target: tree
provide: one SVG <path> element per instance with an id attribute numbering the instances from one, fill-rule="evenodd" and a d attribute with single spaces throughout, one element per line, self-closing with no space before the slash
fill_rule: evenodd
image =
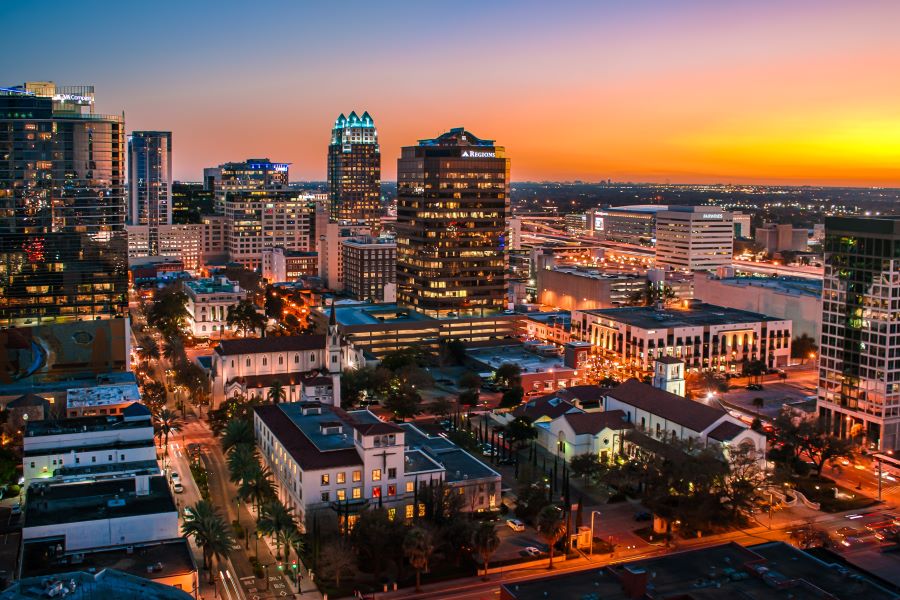
<path id="1" fill-rule="evenodd" d="M 157 428 L 157 435 L 164 439 L 165 453 L 168 454 L 168 442 L 170 434 L 176 433 L 181 430 L 181 421 L 175 412 L 163 407 L 156 416 Z"/>
<path id="2" fill-rule="evenodd" d="M 523 444 L 537 437 L 537 431 L 529 420 L 525 417 L 519 416 L 504 427 L 504 438 L 508 443 L 512 444 L 517 452 Z"/>
<path id="3" fill-rule="evenodd" d="M 444 417 L 448 415 L 453 411 L 454 404 L 447 396 L 440 396 L 433 401 L 428 407 L 428 411 L 432 414 L 439 417 Z"/>
<path id="4" fill-rule="evenodd" d="M 524 390 L 521 385 L 518 385 L 508 389 L 503 392 L 499 405 L 500 408 L 512 408 L 521 404 L 524 398 Z"/>
<path id="5" fill-rule="evenodd" d="M 723 479 L 722 491 L 727 504 L 731 509 L 733 519 L 737 519 L 741 515 L 750 513 L 763 499 L 763 490 L 766 484 L 766 474 L 760 467 L 759 462 L 762 454 L 751 445 L 739 445 L 729 450 L 727 461 L 728 467 L 728 475 Z"/>
<path id="6" fill-rule="evenodd" d="M 252 426 L 248 420 L 235 418 L 229 421 L 226 425 L 222 434 L 221 441 L 223 452 L 227 452 L 231 449 L 242 444 L 254 445 L 255 439 Z"/>
<path id="7" fill-rule="evenodd" d="M 502 363 L 497 369 L 494 374 L 494 378 L 497 383 L 503 387 L 510 388 L 521 386 L 521 375 L 522 371 L 520 366 L 515 363 Z"/>
<path id="8" fill-rule="evenodd" d="M 479 398 L 479 394 L 477 390 L 464 390 L 457 396 L 457 400 L 460 406 L 474 406 L 478 404 Z"/>
<path id="9" fill-rule="evenodd" d="M 458 385 L 461 389 L 468 390 L 478 390 L 482 383 L 481 377 L 475 371 L 467 371 L 461 375 L 458 381 Z"/>
<path id="10" fill-rule="evenodd" d="M 290 561 L 290 554 L 292 549 L 294 551 L 299 559 L 304 550 L 304 540 L 295 523 L 293 528 L 285 530 L 281 535 L 281 540 L 285 550 L 284 558 L 285 562 Z"/>
<path id="11" fill-rule="evenodd" d="M 606 471 L 605 466 L 601 462 L 596 453 L 587 452 L 573 457 L 570 462 L 570 471 L 573 476 L 580 478 L 586 483 L 594 482 Z"/>
<path id="12" fill-rule="evenodd" d="M 231 327 L 241 330 L 245 337 L 248 332 L 257 330 L 264 331 L 266 323 L 266 319 L 264 315 L 258 312 L 255 304 L 248 300 L 242 300 L 236 304 L 228 307 L 226 318 L 226 323 Z"/>
<path id="13" fill-rule="evenodd" d="M 486 578 L 489 560 L 499 547 L 500 543 L 500 539 L 496 531 L 494 524 L 489 522 L 483 522 L 478 527 L 473 534 L 472 541 L 473 552 L 476 559 L 481 564 Z"/>
<path id="14" fill-rule="evenodd" d="M 209 380 L 207 374 L 195 363 L 188 360 L 184 360 L 176 362 L 173 367 L 175 372 L 174 379 L 177 384 L 187 389 L 192 400 L 196 405 L 205 400 L 208 393 Z"/>
<path id="15" fill-rule="evenodd" d="M 358 557 L 358 563 L 361 568 L 378 576 L 384 574 L 392 561 L 399 561 L 402 557 L 402 546 L 404 538 L 404 526 L 398 521 L 393 521 L 389 518 L 387 510 L 383 508 L 374 508 L 362 512 L 351 532 L 350 537 L 354 550 Z M 378 544 L 372 541 L 378 539 Z"/>
<path id="16" fill-rule="evenodd" d="M 792 340 L 791 353 L 792 358 L 800 358 L 805 365 L 806 359 L 814 359 L 818 350 L 815 340 L 807 334 L 805 332 Z"/>
<path id="17" fill-rule="evenodd" d="M 763 398 L 759 397 L 755 397 L 752 401 L 752 405 L 756 408 L 757 417 L 759 417 L 761 409 L 763 408 L 765 403 Z"/>
<path id="18" fill-rule="evenodd" d="M 140 359 L 146 361 L 158 360 L 161 356 L 158 345 L 150 338 L 146 338 L 142 340 L 140 348 L 137 352 Z"/>
<path id="19" fill-rule="evenodd" d="M 342 576 L 346 573 L 351 573 L 355 570 L 356 566 L 352 550 L 346 542 L 341 539 L 330 541 L 322 550 L 318 568 L 321 576 L 335 581 L 335 586 L 339 588 Z"/>
<path id="20" fill-rule="evenodd" d="M 751 381 L 755 379 L 758 381 L 766 372 L 767 368 L 765 362 L 760 360 L 753 360 L 742 363 L 742 375 L 748 377 Z"/>
<path id="21" fill-rule="evenodd" d="M 283 384 L 280 380 L 274 380 L 267 393 L 267 400 L 274 404 L 280 403 L 286 400 L 286 393 Z"/>
<path id="22" fill-rule="evenodd" d="M 457 339 L 446 340 L 441 338 L 440 345 L 441 362 L 444 364 L 463 365 L 466 360 L 466 347 L 465 343 Z"/>
<path id="23" fill-rule="evenodd" d="M 161 383 L 154 381 L 148 381 L 143 387 L 141 391 L 142 401 L 154 415 L 158 414 L 165 405 L 167 398 L 167 394 L 165 386 Z"/>
<path id="24" fill-rule="evenodd" d="M 238 489 L 238 495 L 245 501 L 251 503 L 256 507 L 258 512 L 261 512 L 261 506 L 275 497 L 275 487 L 272 474 L 270 470 L 257 465 L 257 468 L 250 471 L 243 479 Z"/>
<path id="25" fill-rule="evenodd" d="M 234 543 L 231 531 L 224 519 L 214 506 L 207 501 L 202 500 L 191 507 L 190 512 L 186 512 L 182 528 L 182 534 L 193 539 L 202 550 L 204 559 L 204 566 L 209 572 L 209 583 L 214 584 L 213 558 L 219 562 L 231 552 Z"/>
<path id="26" fill-rule="evenodd" d="M 184 292 L 176 288 L 170 286 L 156 291 L 152 304 L 146 314 L 147 323 L 161 332 L 164 337 L 169 339 L 181 336 L 190 316 L 186 308 L 188 297 Z"/>
<path id="27" fill-rule="evenodd" d="M 826 531 L 815 526 L 814 521 L 809 521 L 803 525 L 792 529 L 790 533 L 791 540 L 800 548 L 805 549 L 828 546 L 831 540 L 829 535 Z"/>
<path id="28" fill-rule="evenodd" d="M 542 509 L 537 518 L 536 528 L 539 534 L 549 547 L 549 562 L 548 569 L 553 569 L 553 561 L 556 543 L 562 538 L 565 533 L 566 527 L 563 517 L 563 512 L 556 505 L 548 505 Z"/>
<path id="29" fill-rule="evenodd" d="M 229 472 L 230 481 L 235 484 L 240 484 L 247 479 L 255 476 L 256 472 L 259 468 L 259 455 L 255 445 L 243 443 L 232 447 L 230 452 L 227 455 L 227 461 Z"/>
<path id="30" fill-rule="evenodd" d="M 394 413 L 396 417 L 402 420 L 413 417 L 421 412 L 421 397 L 414 387 L 404 384 L 400 384 L 391 388 L 384 403 L 384 407 Z"/>
<path id="31" fill-rule="evenodd" d="M 272 537 L 276 543 L 276 559 L 281 560 L 281 547 L 286 538 L 288 530 L 296 530 L 297 524 L 291 509 L 286 507 L 276 499 L 272 498 L 260 506 L 260 515 L 257 524 L 258 530 L 264 534 Z"/>
<path id="32" fill-rule="evenodd" d="M 425 529 L 420 527 L 411 527 L 407 532 L 403 540 L 403 551 L 410 564 L 414 569 L 416 573 L 416 591 L 421 592 L 420 578 L 421 572 L 427 569 L 430 558 L 434 548 L 431 533 Z"/>

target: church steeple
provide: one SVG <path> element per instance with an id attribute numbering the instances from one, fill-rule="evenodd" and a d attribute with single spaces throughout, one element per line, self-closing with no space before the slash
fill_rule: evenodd
<path id="1" fill-rule="evenodd" d="M 334 395 L 333 402 L 334 406 L 340 406 L 340 379 L 343 368 L 343 357 L 341 339 L 336 317 L 336 311 L 334 299 L 332 299 L 330 311 L 328 329 L 326 339 L 326 352 L 328 356 L 328 370 L 332 378 Z"/>

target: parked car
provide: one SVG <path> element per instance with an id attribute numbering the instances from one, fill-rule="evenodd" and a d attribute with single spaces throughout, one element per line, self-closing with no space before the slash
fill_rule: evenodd
<path id="1" fill-rule="evenodd" d="M 180 477 L 178 473 L 173 471 L 170 475 L 170 478 L 173 484 L 177 484 L 180 483 Z"/>
<path id="2" fill-rule="evenodd" d="M 179 494 L 183 493 L 184 489 L 182 484 L 179 482 L 175 483 L 174 482 L 173 489 L 174 493 Z"/>
<path id="3" fill-rule="evenodd" d="M 532 557 L 536 557 L 540 556 L 541 552 L 538 548 L 531 546 L 524 548 L 523 552 L 527 555 Z"/>
<path id="4" fill-rule="evenodd" d="M 506 521 L 507 526 L 513 530 L 519 532 L 525 531 L 525 525 L 523 521 L 516 519 L 510 519 Z"/>

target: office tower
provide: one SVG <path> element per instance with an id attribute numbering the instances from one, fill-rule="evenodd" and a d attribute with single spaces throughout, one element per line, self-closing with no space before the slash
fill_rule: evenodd
<path id="1" fill-rule="evenodd" d="M 261 267 L 263 250 L 280 246 L 286 250 L 309 251 L 315 249 L 315 214 L 316 202 L 313 195 L 284 189 L 253 190 L 231 191 L 226 195 L 223 206 L 224 224 L 224 249 L 230 261 L 239 263 L 250 269 Z"/>
<path id="2" fill-rule="evenodd" d="M 510 215 L 509 184 L 509 162 L 503 147 L 495 146 L 493 140 L 482 140 L 462 128 L 456 128 L 433 139 L 420 140 L 417 146 L 404 147 L 398 162 L 397 239 L 397 275 L 398 301 L 431 316 L 486 316 L 506 308 L 508 287 L 506 243 L 507 221 Z"/>
<path id="3" fill-rule="evenodd" d="M 731 214 L 718 208 L 709 206 L 672 206 L 669 210 L 658 212 L 656 216 L 656 266 L 691 271 L 702 271 L 715 270 L 721 266 L 728 266 L 732 265 L 734 229 Z"/>
<path id="4" fill-rule="evenodd" d="M 0 89 L 0 327 L 110 318 L 127 316 L 127 259 L 125 179 L 125 143 L 124 118 L 119 115 L 102 115 L 93 113 L 94 95 L 92 86 L 62 87 L 47 81 Z"/>
<path id="5" fill-rule="evenodd" d="M 172 157 L 171 132 L 159 131 L 133 131 L 128 140 L 129 225 L 147 227 L 147 235 L 149 242 L 149 255 L 154 256 L 159 255 L 159 226 L 172 224 Z"/>
<path id="6" fill-rule="evenodd" d="M 370 115 L 366 112 L 359 118 L 355 112 L 351 112 L 349 118 L 341 114 L 336 121 L 332 133 L 332 137 L 328 152 L 328 180 L 330 215 L 331 221 L 364 220 L 372 227 L 377 230 L 379 226 L 380 208 L 380 151 L 377 139 L 377 131 Z"/>
<path id="7" fill-rule="evenodd" d="M 209 187 L 214 193 L 215 197 L 214 205 L 216 212 L 221 213 L 224 209 L 224 199 L 231 192 L 267 189 L 282 189 L 287 188 L 289 181 L 289 163 L 273 163 L 267 158 L 253 158 L 240 162 L 225 163 L 213 169 L 204 169 L 204 185 Z"/>
<path id="8" fill-rule="evenodd" d="M 670 208 L 665 205 L 631 205 L 613 207 L 600 211 L 600 227 L 605 233 L 605 239 L 609 241 L 644 246 L 654 246 L 656 239 L 657 215 Z M 597 224 L 595 215 L 595 229 Z"/>
<path id="9" fill-rule="evenodd" d="M 871 217 L 861 218 L 833 217 L 825 221 L 825 262 L 819 368 L 818 409 L 836 435 L 856 439 L 875 449 L 888 450 L 900 449 L 900 359 L 900 327 L 896 318 L 900 310 L 900 217 Z"/>
<path id="10" fill-rule="evenodd" d="M 392 238 L 364 236 L 342 239 L 341 244 L 343 259 L 343 273 L 344 291 L 358 299 L 379 302 L 394 302 L 396 298 L 396 241 Z"/>

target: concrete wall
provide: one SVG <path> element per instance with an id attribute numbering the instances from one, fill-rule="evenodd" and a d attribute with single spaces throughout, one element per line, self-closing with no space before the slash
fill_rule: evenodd
<path id="1" fill-rule="evenodd" d="M 55 524 L 23 528 L 23 541 L 47 537 L 58 536 L 65 536 L 65 548 L 67 552 L 167 540 L 179 537 L 177 512 L 161 513 Z"/>

